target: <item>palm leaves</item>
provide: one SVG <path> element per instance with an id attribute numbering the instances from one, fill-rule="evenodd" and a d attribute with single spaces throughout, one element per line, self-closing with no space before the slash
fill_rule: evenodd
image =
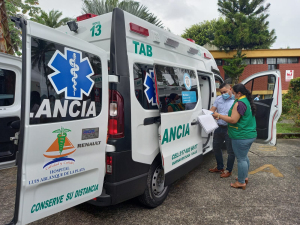
<path id="1" fill-rule="evenodd" d="M 51 85 L 47 77 L 47 72 L 46 59 L 46 55 L 48 52 L 55 51 L 55 45 L 54 43 L 50 43 L 40 39 L 34 38 L 32 39 L 34 43 L 31 48 L 31 54 L 32 68 L 33 68 L 37 66 L 39 71 L 41 71 L 41 67 L 43 66 L 44 73 L 42 74 L 45 76 L 47 89 L 48 95 L 49 97 L 49 86 L 51 86 Z"/>
<path id="2" fill-rule="evenodd" d="M 71 132 L 71 130 L 70 129 L 66 129 L 62 127 L 60 128 L 62 129 L 58 129 L 52 132 L 53 133 L 58 133 L 62 135 L 68 133 L 66 132 Z"/>
<path id="3" fill-rule="evenodd" d="M 63 25 L 66 25 L 67 22 L 73 19 L 72 18 L 66 17 L 65 17 L 61 19 L 59 18 L 62 16 L 62 12 L 53 9 L 47 14 L 45 11 L 41 10 L 41 15 L 36 15 L 30 19 L 33 21 L 53 28 L 57 28 Z"/>
<path id="4" fill-rule="evenodd" d="M 158 19 L 154 14 L 149 12 L 148 8 L 146 6 L 142 5 L 138 2 L 131 0 L 124 0 L 120 2 L 119 0 L 83 0 L 82 13 L 91 13 L 93 14 L 100 15 L 114 11 L 112 10 L 117 7 L 127 12 L 147 21 L 159 27 L 163 27 L 161 20 Z"/>

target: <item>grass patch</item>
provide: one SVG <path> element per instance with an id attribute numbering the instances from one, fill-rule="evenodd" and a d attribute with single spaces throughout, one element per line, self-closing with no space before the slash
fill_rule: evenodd
<path id="1" fill-rule="evenodd" d="M 278 123 L 277 124 L 277 133 L 300 133 L 300 127 L 298 127 L 292 124 Z"/>

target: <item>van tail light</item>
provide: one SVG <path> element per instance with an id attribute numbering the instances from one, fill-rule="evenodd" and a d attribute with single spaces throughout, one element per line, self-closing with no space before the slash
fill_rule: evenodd
<path id="1" fill-rule="evenodd" d="M 75 19 L 77 19 L 77 22 L 92 18 L 92 17 L 96 17 L 98 15 L 87 13 L 89 14 L 86 14 L 79 16 Z"/>
<path id="2" fill-rule="evenodd" d="M 108 130 L 108 137 L 116 139 L 116 138 L 120 138 L 124 137 L 124 100 L 120 93 L 118 91 L 114 90 L 110 90 L 109 93 L 109 111 Z"/>
<path id="3" fill-rule="evenodd" d="M 112 174 L 112 156 L 106 156 L 106 173 L 108 174 Z"/>

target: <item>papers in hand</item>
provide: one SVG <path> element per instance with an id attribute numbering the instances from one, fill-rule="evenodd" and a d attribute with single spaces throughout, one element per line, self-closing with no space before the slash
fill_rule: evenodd
<path id="1" fill-rule="evenodd" d="M 203 114 L 206 115 L 212 115 L 214 113 L 212 111 L 204 109 L 202 109 Z"/>
<path id="2" fill-rule="evenodd" d="M 206 133 L 208 134 L 212 132 L 219 127 L 217 123 L 211 114 L 212 114 L 212 111 L 207 110 L 203 109 L 202 110 L 204 114 L 205 115 L 202 115 L 198 116 L 198 120 L 200 124 Z"/>

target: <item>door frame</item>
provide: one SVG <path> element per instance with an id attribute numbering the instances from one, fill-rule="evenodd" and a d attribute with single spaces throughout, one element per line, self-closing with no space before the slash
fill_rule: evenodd
<path id="1" fill-rule="evenodd" d="M 281 75 L 280 70 L 270 70 L 268 71 L 264 71 L 257 73 L 254 74 L 246 78 L 246 79 L 240 82 L 243 84 L 245 84 L 256 78 L 270 75 L 274 75 L 276 78 L 276 80 L 273 92 L 273 100 L 271 105 L 268 129 L 268 138 L 265 140 L 260 139 L 256 139 L 256 142 L 264 144 L 268 144 L 273 146 L 276 145 L 277 141 L 276 132 L 276 124 L 281 115 L 282 111 L 282 92 Z M 252 95 L 253 84 L 252 82 L 251 93 Z"/>

